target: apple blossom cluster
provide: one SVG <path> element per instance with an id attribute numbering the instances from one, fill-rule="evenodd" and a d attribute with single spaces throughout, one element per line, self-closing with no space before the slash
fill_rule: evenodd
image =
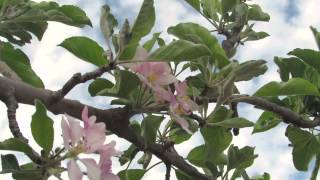
<path id="1" fill-rule="evenodd" d="M 172 73 L 171 69 L 168 63 L 164 62 L 139 62 L 135 63 L 126 64 L 125 67 L 127 67 L 137 74 L 137 75 L 142 82 L 154 91 L 157 101 L 161 102 L 165 101 L 170 103 L 169 110 L 170 116 L 187 132 L 191 134 L 189 127 L 189 123 L 182 117 L 186 115 L 190 115 L 192 111 L 195 111 L 199 109 L 198 105 L 193 101 L 190 98 L 187 94 L 187 85 L 186 81 L 180 82 L 176 78 Z M 147 51 L 143 47 L 138 47 L 137 51 L 133 60 L 140 61 L 147 61 L 149 56 Z M 172 90 L 169 85 L 174 84 L 175 90 Z"/>
<path id="2" fill-rule="evenodd" d="M 61 122 L 62 134 L 65 147 L 68 151 L 67 157 L 71 159 L 67 162 L 68 175 L 70 180 L 82 180 L 83 175 L 77 162 L 81 162 L 87 169 L 87 175 L 90 180 L 119 180 L 119 177 L 112 173 L 111 168 L 112 164 L 111 157 L 115 156 L 122 154 L 114 148 L 116 143 L 113 140 L 110 144 L 105 144 L 106 134 L 105 136 L 106 128 L 104 123 L 96 123 L 96 117 L 94 116 L 88 117 L 88 108 L 84 107 L 82 114 L 82 120 L 84 125 L 85 126 L 81 127 L 80 122 L 67 115 L 63 118 Z M 78 158 L 78 154 L 84 153 L 88 154 L 93 153 L 98 153 L 100 157 L 99 164 L 94 159 L 90 158 Z"/>

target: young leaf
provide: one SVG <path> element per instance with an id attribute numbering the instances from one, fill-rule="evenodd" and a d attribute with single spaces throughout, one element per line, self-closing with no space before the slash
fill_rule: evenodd
<path id="1" fill-rule="evenodd" d="M 118 23 L 116 19 L 111 13 L 110 7 L 106 4 L 103 7 L 102 5 L 101 11 L 100 24 L 100 28 L 103 34 L 106 41 L 108 41 L 111 36 L 115 30 L 112 29 L 118 25 Z"/>
<path id="2" fill-rule="evenodd" d="M 30 62 L 30 61 L 26 55 L 20 49 L 16 49 L 9 43 L 3 43 L 3 47 L 0 47 L 0 61 L 1 61 L 5 62 L 8 67 L 18 75 L 21 80 L 35 87 L 40 88 L 44 88 L 44 85 L 42 81 L 36 74 L 32 69 Z"/>
<path id="3" fill-rule="evenodd" d="M 286 135 L 292 144 L 293 145 L 293 149 L 292 153 L 293 157 L 293 162 L 296 169 L 300 171 L 306 171 L 308 170 L 308 166 L 313 157 L 320 151 L 320 145 L 316 137 L 312 134 L 307 131 L 302 130 L 296 127 L 290 126 L 288 126 L 286 131 Z"/>
<path id="4" fill-rule="evenodd" d="M 254 5 L 249 5 L 251 6 L 248 11 L 248 20 L 261 21 L 268 21 L 270 20 L 270 16 L 267 13 L 263 12 L 260 6 L 256 4 L 252 4 Z"/>
<path id="5" fill-rule="evenodd" d="M 47 116 L 46 107 L 39 100 L 35 100 L 35 102 L 36 112 L 32 115 L 31 129 L 33 137 L 38 144 L 40 146 L 41 146 L 46 153 L 49 153 L 52 148 L 54 139 L 54 135 L 53 120 L 49 117 Z"/>
<path id="6" fill-rule="evenodd" d="M 281 122 L 283 122 L 278 117 L 271 112 L 266 111 L 264 112 L 263 112 L 256 123 L 255 122 L 254 128 L 252 134 L 266 131 L 276 126 Z"/>
<path id="7" fill-rule="evenodd" d="M 215 123 L 211 123 L 211 125 L 224 127 L 227 128 L 239 128 L 250 127 L 255 126 L 253 125 L 255 124 L 250 121 L 246 119 L 242 118 L 230 118 L 232 119 L 227 119 L 223 121 Z"/>
<path id="8" fill-rule="evenodd" d="M 226 129 L 228 128 L 220 127 L 205 127 L 201 129 L 201 133 L 205 141 L 206 148 L 208 149 L 206 153 L 206 158 L 211 160 L 214 162 L 216 162 L 218 157 L 219 157 L 224 150 L 229 146 L 232 140 L 232 136 L 231 132 Z"/>
<path id="9" fill-rule="evenodd" d="M 17 158 L 16 159 L 15 155 L 11 154 L 6 154 L 8 155 L 1 155 L 2 172 L 0 174 L 3 173 L 8 173 L 16 171 L 19 171 L 20 167 L 19 169 L 19 164 Z"/>
<path id="10" fill-rule="evenodd" d="M 109 88 L 107 87 L 97 93 L 96 95 L 103 96 L 111 96 L 125 98 L 129 98 L 132 92 L 136 90 L 140 83 L 140 81 L 138 77 L 136 75 L 129 71 L 123 70 L 116 70 L 114 74 L 115 76 L 116 81 L 115 85 L 111 88 Z"/>
<path id="11" fill-rule="evenodd" d="M 320 52 L 310 49 L 303 49 L 297 48 L 287 54 L 292 55 L 293 55 L 299 58 L 320 72 Z"/>
<path id="12" fill-rule="evenodd" d="M 247 39 L 246 37 L 245 41 L 254 41 L 258 40 L 263 39 L 269 36 L 269 34 L 265 32 L 261 31 L 263 32 L 258 32 L 252 31 L 252 32 L 248 34 Z"/>
<path id="13" fill-rule="evenodd" d="M 310 28 L 313 34 L 317 45 L 319 50 L 320 50 L 320 32 L 315 28 L 311 26 L 310 27 Z"/>
<path id="14" fill-rule="evenodd" d="M 177 180 L 193 180 L 193 178 L 189 176 L 182 171 L 178 169 L 176 169 L 175 172 Z"/>
<path id="15" fill-rule="evenodd" d="M 286 82 L 274 82 L 274 81 L 267 84 L 260 88 L 254 95 L 257 96 L 283 96 L 302 95 L 314 95 L 318 96 L 320 95 L 318 90 L 313 84 L 308 81 L 301 78 L 293 78 Z"/>
<path id="16" fill-rule="evenodd" d="M 289 79 L 289 75 L 294 78 L 297 77 L 304 77 L 306 67 L 306 63 L 305 63 L 298 58 L 294 57 L 288 58 L 275 57 L 274 60 L 274 62 L 278 65 L 280 72 L 280 76 L 282 81 L 288 81 Z"/>
<path id="17" fill-rule="evenodd" d="M 201 57 L 206 56 L 210 56 L 211 54 L 210 50 L 205 46 L 200 44 L 196 44 L 189 41 L 183 40 L 177 40 L 172 42 L 168 45 L 160 48 L 153 53 L 150 58 L 152 59 L 166 61 L 172 61 L 177 62 L 189 60 L 195 60 Z"/>
<path id="18" fill-rule="evenodd" d="M 137 18 L 132 28 L 132 35 L 130 43 L 138 43 L 142 37 L 146 36 L 151 30 L 154 25 L 155 21 L 155 17 L 154 0 L 144 0 L 144 1 L 141 8 Z"/>
<path id="19" fill-rule="evenodd" d="M 200 0 L 185 0 L 185 1 L 198 11 L 200 11 Z"/>
<path id="20" fill-rule="evenodd" d="M 160 32 L 158 33 L 154 33 L 152 38 L 146 42 L 143 46 L 143 48 L 149 52 L 150 50 L 151 52 L 151 50 L 154 46 L 157 41 L 157 40 L 159 37 L 161 33 Z"/>
<path id="21" fill-rule="evenodd" d="M 229 62 L 224 51 L 220 45 L 217 39 L 211 34 L 209 30 L 208 30 L 204 27 L 194 23 L 181 23 L 177 25 L 172 27 L 168 27 L 168 33 L 173 35 L 181 39 L 193 42 L 193 43 L 206 45 L 211 51 L 211 54 L 216 63 L 216 65 L 220 68 L 226 66 Z"/>
<path id="22" fill-rule="evenodd" d="M 158 116 L 150 115 L 143 119 L 143 120 L 141 124 L 142 132 L 141 130 L 141 135 L 145 138 L 148 143 L 152 143 L 155 142 L 157 133 L 158 128 L 159 130 L 160 125 L 164 118 L 163 116 Z"/>
<path id="23" fill-rule="evenodd" d="M 141 169 L 130 169 L 126 170 L 123 170 L 118 173 L 118 175 L 120 178 L 120 180 L 140 180 L 144 175 L 146 171 Z"/>
<path id="24" fill-rule="evenodd" d="M 101 91 L 105 89 L 109 89 L 113 87 L 115 85 L 112 82 L 106 79 L 102 78 L 98 78 L 95 80 L 89 85 L 88 90 L 91 96 L 95 96 Z"/>
<path id="25" fill-rule="evenodd" d="M 227 169 L 229 170 L 237 168 L 238 169 L 244 169 L 252 165 L 254 160 L 254 159 L 258 156 L 254 154 L 254 148 L 250 147 L 247 146 L 241 149 L 240 149 L 236 146 L 231 145 L 229 148 L 228 153 L 228 164 Z"/>
<path id="26" fill-rule="evenodd" d="M 207 15 L 207 17 L 212 19 L 212 20 L 216 21 L 220 20 L 218 18 L 218 13 L 221 13 L 221 4 L 219 0 L 202 0 L 202 7 L 205 15 Z"/>
<path id="27" fill-rule="evenodd" d="M 234 9 L 235 6 L 241 2 L 238 0 L 222 0 L 221 2 L 222 14 L 223 16 Z"/>
<path id="28" fill-rule="evenodd" d="M 235 76 L 235 82 L 242 81 L 247 81 L 252 79 L 253 78 L 263 74 L 267 71 L 267 67 L 266 63 L 268 63 L 264 60 L 249 60 L 251 61 L 247 61 L 239 65 L 234 68 L 231 73 L 233 73 Z"/>
<path id="29" fill-rule="evenodd" d="M 33 151 L 31 147 L 27 144 L 20 140 L 16 138 L 11 138 L 9 139 L 8 139 L 2 142 L 0 142 L 0 150 L 4 150 L 15 151 L 22 152 L 26 154 L 31 154 Z"/>
<path id="30" fill-rule="evenodd" d="M 85 25 L 93 26 L 92 25 L 90 20 L 86 15 L 86 14 L 83 10 L 76 6 L 70 5 L 64 5 L 57 9 L 73 21 L 70 23 L 65 23 L 67 24 L 82 27 Z"/>
<path id="31" fill-rule="evenodd" d="M 104 51 L 102 47 L 98 45 L 95 41 L 89 38 L 85 37 L 78 37 L 74 36 L 76 37 L 71 37 L 67 39 L 66 39 L 60 44 L 58 45 L 66 49 L 77 57 L 85 61 L 93 64 L 97 66 L 102 66 L 108 63 L 108 61 L 104 56 Z"/>
<path id="32" fill-rule="evenodd" d="M 194 148 L 188 153 L 187 158 L 189 162 L 199 167 L 203 167 L 205 166 L 204 163 L 206 159 L 206 149 L 205 145 L 201 145 L 199 146 L 198 146 Z"/>

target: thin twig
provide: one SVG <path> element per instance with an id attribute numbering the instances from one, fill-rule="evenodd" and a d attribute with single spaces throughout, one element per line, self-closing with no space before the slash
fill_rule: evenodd
<path id="1" fill-rule="evenodd" d="M 82 73 L 77 73 L 72 76 L 64 85 L 61 89 L 55 92 L 54 91 L 53 98 L 54 96 L 53 101 L 57 101 L 61 99 L 67 94 L 77 85 L 81 83 L 83 83 L 89 80 L 95 79 L 101 76 L 102 74 L 115 68 L 115 66 L 113 63 L 109 63 L 109 64 L 103 66 L 91 72 L 86 73 L 83 75 L 80 74 Z"/>

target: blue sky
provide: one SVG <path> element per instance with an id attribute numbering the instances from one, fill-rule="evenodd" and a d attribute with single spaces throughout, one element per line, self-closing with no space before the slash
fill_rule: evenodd
<path id="1" fill-rule="evenodd" d="M 264 59 L 268 61 L 269 69 L 265 75 L 248 82 L 242 82 L 237 84 L 241 93 L 251 94 L 259 87 L 269 81 L 278 81 L 279 77 L 273 62 L 273 56 L 284 56 L 291 50 L 298 47 L 316 49 L 315 43 L 309 29 L 310 25 L 320 28 L 320 19 L 317 13 L 320 0 L 279 0 L 275 1 L 265 0 L 256 0 L 252 2 L 261 5 L 263 9 L 271 15 L 271 21 L 268 23 L 256 23 L 256 30 L 268 32 L 271 36 L 263 40 L 256 42 L 250 42 L 240 47 L 235 58 L 241 61 L 256 59 Z M 31 45 L 28 45 L 23 48 L 30 58 L 34 69 L 43 80 L 47 88 L 54 90 L 59 89 L 75 72 L 85 72 L 94 69 L 94 67 L 84 62 L 80 61 L 72 55 L 56 45 L 62 42 L 65 38 L 73 36 L 87 36 L 97 41 L 105 47 L 98 25 L 100 9 L 101 5 L 108 3 L 111 7 L 112 11 L 120 20 L 121 23 L 127 17 L 132 23 L 139 10 L 142 0 L 58 0 L 64 4 L 77 4 L 85 10 L 93 22 L 94 28 L 88 28 L 80 29 L 63 25 L 58 23 L 51 23 L 47 32 L 41 42 L 34 40 Z M 293 166 L 291 158 L 291 150 L 288 146 L 288 141 L 284 135 L 286 125 L 281 125 L 268 132 L 251 136 L 252 129 L 248 129 L 242 130 L 240 136 L 234 138 L 233 143 L 242 147 L 248 145 L 256 147 L 256 153 L 260 155 L 256 160 L 254 164 L 249 170 L 250 175 L 266 172 L 270 173 L 274 180 L 308 179 L 310 173 L 298 173 Z M 180 22 L 195 22 L 200 24 L 209 28 L 209 24 L 200 16 L 186 4 L 181 0 L 156 0 L 156 5 L 157 21 L 153 32 L 163 32 L 162 37 L 169 41 L 172 37 L 167 35 L 166 30 L 169 26 L 173 26 Z M 107 104 L 111 99 L 99 98 L 91 98 L 86 91 L 88 84 L 84 84 L 76 87 L 68 96 L 68 98 L 77 99 L 84 103 L 103 108 L 108 108 Z M 21 105 L 17 115 L 24 134 L 28 137 L 31 137 L 30 127 L 30 118 L 35 109 L 31 106 Z M 199 145 L 203 143 L 198 133 L 191 138 L 190 142 L 178 146 L 177 150 L 185 157 L 189 151 L 191 146 Z M 256 121 L 261 111 L 256 110 L 251 106 L 245 105 L 241 105 L 240 116 Z M 163 176 L 163 167 L 159 166 L 147 174 L 144 179 L 158 179 Z M 61 145 L 61 140 L 59 127 L 61 116 L 52 116 L 55 121 L 56 133 L 55 137 L 57 140 L 55 145 Z M 0 141 L 10 137 L 10 133 L 6 124 L 1 123 L 0 128 Z M 5 106 L 0 102 L 0 118 L 1 122 L 6 122 L 5 111 Z M 117 148 L 124 149 L 128 144 L 123 140 L 118 140 Z M 124 169 L 118 165 L 115 160 L 114 172 Z M 10 179 L 10 176 L 0 176 L 0 178 L 5 178 Z M 22 158 L 19 162 L 25 162 L 26 158 Z M 152 163 L 159 161 L 154 158 Z M 110 136 L 110 140 L 116 138 Z M 31 144 L 36 144 L 32 140 Z"/>

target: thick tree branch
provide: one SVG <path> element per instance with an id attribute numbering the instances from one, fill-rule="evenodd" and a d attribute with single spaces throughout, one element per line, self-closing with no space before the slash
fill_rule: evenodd
<path id="1" fill-rule="evenodd" d="M 292 124 L 298 127 L 305 128 L 312 128 L 320 125 L 320 118 L 316 118 L 312 121 L 307 121 L 297 113 L 293 111 L 288 108 L 281 106 L 259 97 L 254 97 L 239 95 L 234 95 L 229 99 L 233 102 L 242 102 L 254 105 L 258 108 L 269 111 L 273 112 L 282 117 L 283 121 L 283 122 Z"/>
<path id="2" fill-rule="evenodd" d="M 99 122 L 104 122 L 106 125 L 106 127 L 118 136 L 125 139 L 134 144 L 141 150 L 146 150 L 152 153 L 162 160 L 162 161 L 167 162 L 180 169 L 186 173 L 190 176 L 197 180 L 210 180 L 214 178 L 209 177 L 201 173 L 194 167 L 186 162 L 178 153 L 174 152 L 168 152 L 162 145 L 154 143 L 147 146 L 143 138 L 135 133 L 129 126 L 129 118 L 134 114 L 128 107 L 103 110 L 92 107 L 88 107 L 90 115 L 96 115 Z M 41 100 L 46 106 L 48 110 L 49 110 L 55 114 L 62 114 L 66 113 L 76 118 L 81 119 L 81 111 L 85 105 L 77 101 L 67 99 L 63 98 L 60 100 L 52 104 L 52 97 L 54 96 L 54 92 L 49 90 L 42 89 L 38 89 L 24 83 L 15 81 L 2 77 L 0 77 L 0 83 L 1 87 L 0 92 L 0 100 L 5 102 L 6 92 L 3 87 L 15 87 L 14 95 L 18 103 L 34 105 L 34 100 L 37 99 Z"/>

